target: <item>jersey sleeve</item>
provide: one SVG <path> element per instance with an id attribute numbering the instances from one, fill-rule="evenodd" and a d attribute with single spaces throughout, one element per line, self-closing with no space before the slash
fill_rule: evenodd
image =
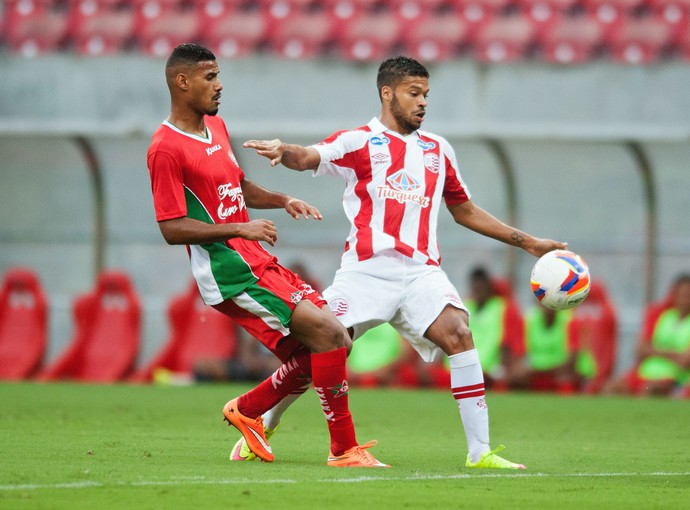
<path id="1" fill-rule="evenodd" d="M 149 154 L 148 161 L 156 220 L 163 221 L 186 216 L 187 212 L 183 181 L 183 170 L 171 154 L 161 151 L 154 151 Z"/>
<path id="2" fill-rule="evenodd" d="M 356 164 L 356 159 L 357 151 L 361 146 L 361 136 L 358 131 L 351 131 L 343 130 L 335 133 L 328 137 L 318 144 L 310 146 L 318 151 L 322 160 L 314 172 L 314 176 L 331 175 L 342 176 L 345 169 L 354 169 Z"/>
<path id="3" fill-rule="evenodd" d="M 462 203 L 467 201 L 472 197 L 460 174 L 455 153 L 450 144 L 444 141 L 442 155 L 445 159 L 445 169 L 446 173 L 443 193 L 443 197 L 447 205 L 452 205 Z"/>

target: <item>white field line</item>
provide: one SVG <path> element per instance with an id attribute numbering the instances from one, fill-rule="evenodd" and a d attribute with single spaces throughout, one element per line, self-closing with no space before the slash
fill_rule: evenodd
<path id="1" fill-rule="evenodd" d="M 27 491 L 45 489 L 80 489 L 117 486 L 126 487 L 170 486 L 213 485 L 239 485 L 244 484 L 267 485 L 307 483 L 358 483 L 384 481 L 416 481 L 441 480 L 496 478 L 584 478 L 593 477 L 597 478 L 634 477 L 667 477 L 690 476 L 690 472 L 670 472 L 628 473 L 620 472 L 618 473 L 580 473 L 548 474 L 544 473 L 502 474 L 497 473 L 485 474 L 427 475 L 418 475 L 394 477 L 379 476 L 381 477 L 367 476 L 351 478 L 306 480 L 284 479 L 206 479 L 202 477 L 178 478 L 167 480 L 157 480 L 105 483 L 90 481 L 70 482 L 50 484 L 16 484 L 0 485 L 0 491 Z"/>

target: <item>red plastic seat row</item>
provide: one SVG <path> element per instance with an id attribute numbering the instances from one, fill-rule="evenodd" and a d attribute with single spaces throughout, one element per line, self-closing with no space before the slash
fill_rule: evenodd
<path id="1" fill-rule="evenodd" d="M 528 9 L 505 14 L 499 10 L 507 0 L 465 0 L 451 9 L 411 10 L 412 0 L 388 0 L 395 8 L 374 10 L 364 7 L 353 0 L 340 0 L 320 9 L 307 8 L 315 2 L 267 1 L 253 8 L 237 0 L 196 0 L 192 3 L 172 0 L 72 0 L 67 6 L 47 0 L 10 0 L 5 13 L 6 41 L 12 51 L 29 56 L 64 48 L 84 54 L 99 55 L 132 49 L 160 57 L 166 56 L 176 44 L 188 41 L 197 41 L 207 45 L 221 58 L 238 58 L 264 49 L 286 58 L 308 58 L 327 53 L 350 60 L 377 60 L 394 53 L 405 53 L 427 62 L 467 56 L 486 62 L 508 62 L 534 53 L 551 62 L 568 63 L 582 62 L 606 50 L 614 59 L 628 63 L 649 63 L 673 51 L 687 58 L 690 54 L 688 47 L 690 18 L 684 0 L 652 0 L 658 8 L 643 17 L 613 14 L 607 17 L 594 8 L 574 14 L 564 12 L 575 0 L 520 0 Z M 589 4 L 602 6 L 637 5 L 640 0 L 588 0 Z M 349 10 L 341 8 L 348 2 L 356 7 Z"/>
<path id="2" fill-rule="evenodd" d="M 48 307 L 45 293 L 36 274 L 30 269 L 18 267 L 7 270 L 0 288 L 0 380 L 22 380 L 34 378 L 43 381 L 69 380 L 87 382 L 109 383 L 127 380 L 150 382 L 156 369 L 165 369 L 176 373 L 191 374 L 197 359 L 228 359 L 235 353 L 237 346 L 237 325 L 230 319 L 202 302 L 195 282 L 191 281 L 187 289 L 171 300 L 168 308 L 169 336 L 160 350 L 146 366 L 136 372 L 136 364 L 140 345 L 141 323 L 141 305 L 132 281 L 125 273 L 118 271 L 106 271 L 99 275 L 94 289 L 76 298 L 73 306 L 74 332 L 65 349 L 48 366 L 44 366 L 47 337 Z"/>

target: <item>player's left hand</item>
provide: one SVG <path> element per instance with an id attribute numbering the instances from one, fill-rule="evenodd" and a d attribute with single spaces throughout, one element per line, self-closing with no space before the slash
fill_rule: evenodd
<path id="1" fill-rule="evenodd" d="M 302 200 L 295 198 L 290 198 L 285 207 L 286 212 L 291 215 L 294 219 L 299 220 L 302 215 L 306 220 L 310 217 L 317 220 L 322 220 L 323 218 L 319 210 L 315 207 Z"/>

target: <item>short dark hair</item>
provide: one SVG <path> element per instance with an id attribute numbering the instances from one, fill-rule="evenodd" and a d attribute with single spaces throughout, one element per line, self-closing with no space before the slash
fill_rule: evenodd
<path id="1" fill-rule="evenodd" d="M 482 266 L 476 266 L 471 270 L 470 275 L 470 281 L 474 281 L 478 280 L 490 282 L 491 280 L 490 274 L 486 268 Z"/>
<path id="2" fill-rule="evenodd" d="M 377 87 L 381 97 L 381 91 L 384 86 L 394 87 L 403 80 L 408 77 L 416 77 L 429 78 L 429 73 L 426 67 L 415 59 L 403 56 L 397 56 L 386 60 L 381 63 L 378 70 L 377 81 Z"/>
<path id="3" fill-rule="evenodd" d="M 174 48 L 166 63 L 166 68 L 173 67 L 182 64 L 188 65 L 208 61 L 215 61 L 216 59 L 215 55 L 208 49 L 196 43 L 183 43 Z"/>

